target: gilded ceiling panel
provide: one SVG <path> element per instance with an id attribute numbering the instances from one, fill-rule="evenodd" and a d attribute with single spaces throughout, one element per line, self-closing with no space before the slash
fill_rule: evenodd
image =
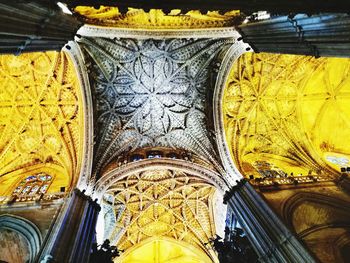
<path id="1" fill-rule="evenodd" d="M 105 223 L 105 231 L 104 238 L 109 238 L 113 244 L 117 244 L 120 249 L 128 249 L 134 246 L 150 239 L 160 239 L 164 237 L 174 240 L 185 242 L 205 251 L 205 245 L 215 234 L 215 229 L 212 211 L 212 199 L 216 188 L 202 179 L 181 172 L 170 170 L 153 170 L 133 174 L 123 179 L 118 181 L 109 188 L 104 195 L 102 203 Z"/>
<path id="2" fill-rule="evenodd" d="M 73 64 L 69 57 L 63 52 L 24 53 L 20 56 L 4 55 L 0 56 L 0 81 L 1 85 L 0 94 L 0 182 L 1 186 L 0 195 L 9 195 L 18 183 L 29 175 L 45 173 L 53 177 L 53 181 L 48 192 L 59 192 L 61 187 L 69 188 L 75 183 L 80 172 L 83 134 L 83 114 L 81 106 L 81 93 L 79 84 Z"/>
<path id="3" fill-rule="evenodd" d="M 115 263 L 121 262 L 126 263 L 134 263 L 136 262 L 153 263 L 212 263 L 213 261 L 206 253 L 192 246 L 187 243 L 183 243 L 176 240 L 163 239 L 156 239 L 136 247 L 128 252 L 124 253 L 119 257 L 114 260 Z"/>
<path id="4" fill-rule="evenodd" d="M 239 11 L 232 11 L 221 14 L 216 11 L 210 11 L 203 15 L 200 11 L 191 10 L 185 14 L 181 13 L 181 10 L 173 10 L 169 13 L 166 13 L 159 9 L 151 9 L 148 13 L 141 9 L 129 8 L 127 12 L 123 13 L 116 7 L 110 7 L 102 6 L 98 9 L 87 6 L 77 6 L 74 10 L 77 14 L 81 16 L 84 21 L 88 24 L 113 27 L 139 28 L 156 29 L 187 29 L 204 28 L 227 27 L 239 24 L 242 20 L 242 18 Z"/>
<path id="5" fill-rule="evenodd" d="M 340 167 L 349 166 L 350 154 L 350 147 L 346 142 L 350 134 L 350 60 L 333 58 L 315 58 L 304 56 L 261 54 L 254 54 L 248 53 L 239 58 L 232 68 L 226 87 L 223 106 L 226 136 L 234 161 L 246 176 L 281 178 L 280 183 L 288 182 L 287 176 L 295 177 L 304 175 L 306 181 L 321 180 L 331 174 L 336 174 L 340 172 Z"/>
<path id="6" fill-rule="evenodd" d="M 213 139 L 208 129 L 207 115 L 210 110 L 206 101 L 210 101 L 210 94 L 215 82 L 217 70 L 227 49 L 232 43 L 232 39 L 195 40 L 191 39 L 145 40 L 94 38 L 81 38 L 80 43 L 86 54 L 87 60 L 91 61 L 90 69 L 93 88 L 95 95 L 97 115 L 97 129 L 95 159 L 95 172 L 98 172 L 114 158 L 126 152 L 145 147 L 164 147 L 187 150 L 195 153 L 214 164 L 217 169 L 221 167 L 219 163 L 212 143 Z"/>

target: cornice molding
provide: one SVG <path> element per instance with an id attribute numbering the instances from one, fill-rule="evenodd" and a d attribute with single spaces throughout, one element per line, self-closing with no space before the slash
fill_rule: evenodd
<path id="1" fill-rule="evenodd" d="M 89 25 L 85 25 L 78 30 L 77 34 L 82 36 L 89 37 L 122 38 L 147 39 L 160 39 L 183 38 L 192 38 L 196 39 L 203 38 L 234 38 L 236 39 L 241 36 L 239 34 L 234 27 L 213 28 L 193 29 L 139 29 L 121 28 L 105 27 Z"/>

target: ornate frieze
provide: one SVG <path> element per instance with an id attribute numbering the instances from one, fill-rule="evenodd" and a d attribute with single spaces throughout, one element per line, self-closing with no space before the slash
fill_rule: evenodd
<path id="1" fill-rule="evenodd" d="M 79 6 L 74 8 L 74 12 L 78 15 L 88 24 L 111 27 L 159 29 L 179 29 L 208 28 L 231 27 L 239 24 L 243 19 L 239 11 L 235 10 L 223 13 L 219 13 L 218 11 L 209 11 L 206 13 L 202 13 L 198 10 L 193 10 L 183 13 L 178 9 L 171 10 L 169 13 L 163 11 L 159 9 L 152 9 L 147 12 L 141 9 L 129 8 L 126 12 L 122 12 L 116 7 L 101 6 L 97 9 L 93 7 L 85 6 Z"/>

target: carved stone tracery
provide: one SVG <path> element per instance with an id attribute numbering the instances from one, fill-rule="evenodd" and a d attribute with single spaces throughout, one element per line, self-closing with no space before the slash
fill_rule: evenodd
<path id="1" fill-rule="evenodd" d="M 90 68 L 96 97 L 97 121 L 98 130 L 95 159 L 95 172 L 97 172 L 114 158 L 124 152 L 144 147 L 166 147 L 183 149 L 195 153 L 213 163 L 217 169 L 221 169 L 212 143 L 212 139 L 207 127 L 207 101 L 210 88 L 214 85 L 216 73 L 213 69 L 217 68 L 216 62 L 220 65 L 221 58 L 233 41 L 232 39 L 194 40 L 190 39 L 146 40 L 95 38 L 81 38 L 80 43 L 91 62 Z"/>
<path id="2" fill-rule="evenodd" d="M 268 185 L 279 184 L 288 184 L 318 181 L 331 180 L 335 169 L 340 172 L 341 163 L 346 162 L 350 150 L 342 141 L 349 136 L 349 110 L 345 106 L 350 94 L 346 88 L 349 81 L 349 60 L 344 59 L 326 58 L 315 59 L 311 57 L 303 56 L 260 54 L 252 54 L 246 53 L 234 65 L 227 81 L 223 105 L 225 129 L 227 141 L 230 146 L 233 159 L 241 172 L 247 176 L 251 176 L 267 178 L 260 183 Z M 259 184 L 260 180 L 252 182 Z"/>
<path id="3" fill-rule="evenodd" d="M 183 13 L 178 9 L 171 10 L 168 14 L 160 9 L 151 9 L 148 13 L 141 9 L 130 8 L 126 13 L 122 13 L 117 7 L 112 7 L 102 6 L 98 9 L 86 6 L 79 6 L 74 9 L 74 12 L 81 16 L 84 21 L 88 24 L 103 26 L 114 27 L 160 29 L 177 29 L 208 28 L 231 27 L 240 23 L 242 19 L 239 11 L 235 10 L 221 14 L 217 11 L 209 11 L 205 14 L 197 10 L 193 10 Z"/>
<path id="4" fill-rule="evenodd" d="M 54 182 L 48 191 L 59 192 L 62 185 L 67 189 L 77 182 L 80 171 L 83 139 L 83 111 L 81 107 L 82 99 L 80 88 L 72 62 L 65 52 L 42 52 L 24 54 L 20 56 L 4 55 L 0 57 L 0 81 L 2 85 L 0 92 L 0 179 L 2 194 L 9 195 L 21 180 L 30 175 L 42 172 L 46 173 L 54 177 Z"/>
<path id="5" fill-rule="evenodd" d="M 102 203 L 106 221 L 105 232 L 105 238 L 109 238 L 113 243 L 117 241 L 119 249 L 127 249 L 150 238 L 162 237 L 162 236 L 186 242 L 204 250 L 205 244 L 214 236 L 215 232 L 212 211 L 212 199 L 215 189 L 213 186 L 204 180 L 179 171 L 171 170 L 161 169 L 132 174 L 114 183 L 104 194 Z"/>

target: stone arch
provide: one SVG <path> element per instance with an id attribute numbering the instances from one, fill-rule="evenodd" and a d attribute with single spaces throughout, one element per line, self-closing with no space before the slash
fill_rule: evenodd
<path id="1" fill-rule="evenodd" d="M 26 242 L 22 242 L 23 247 L 26 245 L 28 249 L 28 253 L 27 257 L 29 262 L 34 262 L 37 255 L 40 249 L 42 242 L 42 237 L 40 232 L 38 228 L 33 223 L 26 219 L 17 216 L 5 214 L 0 216 L 0 230 L 4 230 L 8 232 L 13 232 L 19 235 Z"/>
<path id="2" fill-rule="evenodd" d="M 82 52 L 78 44 L 74 41 L 69 41 L 64 49 L 70 57 L 74 65 L 78 79 L 80 84 L 82 96 L 82 105 L 84 112 L 84 139 L 82 153 L 83 158 L 82 159 L 81 168 L 76 187 L 82 190 L 87 188 L 92 183 L 90 178 L 92 171 L 93 147 L 90 146 L 93 145 L 93 107 L 91 89 L 86 67 L 83 57 Z"/>
<path id="3" fill-rule="evenodd" d="M 320 258 L 321 262 L 346 262 L 344 252 L 350 245 L 350 207 L 349 203 L 336 197 L 315 193 L 300 192 L 294 195 L 283 204 L 283 210 L 282 214 L 287 224 L 308 246 L 310 250 Z"/>
<path id="4" fill-rule="evenodd" d="M 317 193 L 300 192 L 287 199 L 283 204 L 283 210 L 282 214 L 285 221 L 289 227 L 293 228 L 293 217 L 292 219 L 293 214 L 298 207 L 304 203 L 307 202 L 319 204 L 330 208 L 337 211 L 343 211 L 350 215 L 350 207 L 349 203 L 343 200 L 338 198 Z"/>
<path id="5" fill-rule="evenodd" d="M 224 236 L 224 217 L 218 218 L 215 209 L 222 204 L 223 192 L 228 189 L 224 180 L 218 173 L 198 164 L 185 160 L 162 158 L 146 159 L 125 164 L 104 174 L 97 183 L 95 197 L 99 199 L 102 207 L 101 215 L 97 227 L 98 234 L 97 238 L 99 243 L 108 238 L 127 252 L 137 244 L 154 236 L 159 237 L 166 237 L 187 242 L 208 254 L 214 261 L 216 257 L 212 249 L 205 245 L 217 234 Z M 152 184 L 158 185 L 154 190 Z M 153 213 L 157 214 L 154 218 Z"/>
<path id="6" fill-rule="evenodd" d="M 201 178 L 206 180 L 213 185 L 218 189 L 223 192 L 228 189 L 228 187 L 225 181 L 220 174 L 208 168 L 201 165 L 183 160 L 178 160 L 163 158 L 158 159 L 147 159 L 123 165 L 106 173 L 96 182 L 95 189 L 94 198 L 100 199 L 104 191 L 115 182 L 128 175 L 136 172 L 150 170 L 160 168 L 165 168 L 176 169 L 184 172 L 188 172 Z"/>
<path id="7" fill-rule="evenodd" d="M 230 184 L 235 185 L 235 180 L 241 180 L 243 177 L 237 167 L 232 158 L 230 154 L 229 146 L 227 144 L 225 136 L 224 120 L 223 111 L 223 102 L 225 86 L 232 66 L 239 57 L 249 50 L 249 45 L 240 41 L 236 41 L 228 51 L 220 67 L 215 86 L 214 94 L 213 99 L 213 109 L 214 125 L 216 133 L 216 142 L 218 146 L 218 149 L 222 162 L 227 173 L 226 179 Z"/>

